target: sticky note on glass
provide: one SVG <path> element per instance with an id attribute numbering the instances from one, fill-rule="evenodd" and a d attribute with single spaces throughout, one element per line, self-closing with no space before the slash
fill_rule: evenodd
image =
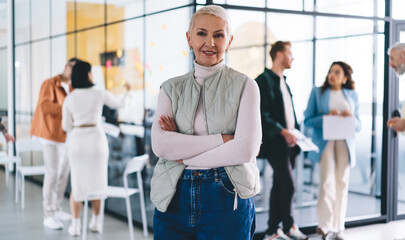
<path id="1" fill-rule="evenodd" d="M 355 117 L 351 116 L 347 117 L 328 115 L 324 115 L 326 116 L 323 116 L 323 139 L 326 140 L 342 140 L 352 138 L 356 137 L 355 136 Z"/>

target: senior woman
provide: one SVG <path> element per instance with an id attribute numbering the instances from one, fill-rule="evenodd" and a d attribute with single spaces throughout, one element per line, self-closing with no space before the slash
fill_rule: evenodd
<path id="1" fill-rule="evenodd" d="M 222 239 L 252 239 L 255 228 L 255 211 L 252 197 L 260 191 L 260 180 L 255 158 L 259 150 L 261 139 L 260 104 L 259 90 L 255 81 L 225 65 L 223 57 L 228 50 L 233 38 L 229 31 L 229 19 L 225 10 L 218 6 L 210 5 L 202 8 L 193 15 L 186 35 L 188 43 L 195 55 L 194 68 L 188 73 L 168 80 L 162 84 L 159 96 L 156 116 L 152 128 L 152 146 L 155 154 L 160 158 L 154 170 L 151 185 L 151 199 L 156 207 L 153 224 L 155 239 Z"/>
<path id="2" fill-rule="evenodd" d="M 115 97 L 107 91 L 94 88 L 94 84 L 91 72 L 91 65 L 83 61 L 77 61 L 72 71 L 72 86 L 75 90 L 67 96 L 63 104 L 62 111 L 62 128 L 69 133 L 69 158 L 71 178 L 71 185 L 72 191 L 70 197 L 70 204 L 72 216 L 72 222 L 68 230 L 70 235 L 75 236 L 80 235 L 81 228 L 80 221 L 80 215 L 82 204 L 88 193 L 95 191 L 101 190 L 107 187 L 107 175 L 109 150 L 106 135 L 101 125 L 102 119 L 102 109 L 104 104 L 112 108 L 118 108 L 124 106 L 125 101 L 127 94 L 121 99 Z M 94 232 L 101 232 L 101 224 L 99 220 L 100 206 L 100 200 L 95 198 L 92 202 L 92 210 L 93 212 L 89 227 Z M 126 90 L 129 90 L 130 86 L 126 84 Z"/>
<path id="3" fill-rule="evenodd" d="M 354 116 L 356 124 L 356 131 L 360 131 L 361 125 L 358 113 L 359 104 L 357 92 L 354 89 L 354 82 L 352 78 L 352 68 L 345 62 L 338 61 L 332 63 L 324 83 L 321 87 L 314 87 L 310 95 L 307 108 L 304 113 L 305 117 L 304 124 L 313 129 L 312 140 L 320 149 L 320 153 L 310 152 L 308 157 L 315 162 L 319 162 L 320 174 L 318 205 L 318 225 L 317 232 L 322 235 L 322 239 L 329 239 L 330 236 L 337 240 L 344 240 L 344 226 L 348 194 L 350 167 L 355 165 L 355 138 L 339 140 L 324 140 L 322 135 L 323 131 L 323 115 L 338 115 L 343 117 Z"/>

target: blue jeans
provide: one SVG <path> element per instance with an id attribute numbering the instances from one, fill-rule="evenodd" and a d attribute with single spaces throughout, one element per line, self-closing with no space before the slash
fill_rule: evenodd
<path id="1" fill-rule="evenodd" d="M 223 167 L 218 169 L 200 170 L 185 170 L 177 185 L 177 190 L 166 212 L 161 212 L 155 209 L 153 224 L 154 234 L 154 239 L 161 240 L 221 240 L 249 240 L 253 238 L 255 227 L 255 210 L 252 198 L 244 199 L 237 197 L 237 209 L 234 211 L 234 205 L 235 195 L 234 188 Z"/>

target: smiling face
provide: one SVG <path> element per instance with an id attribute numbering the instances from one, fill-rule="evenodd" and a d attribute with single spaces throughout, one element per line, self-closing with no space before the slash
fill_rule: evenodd
<path id="1" fill-rule="evenodd" d="M 347 78 L 344 73 L 344 69 L 341 66 L 337 64 L 333 64 L 330 69 L 328 75 L 328 82 L 330 86 L 330 88 L 334 90 L 338 90 L 342 89 L 342 85 L 346 84 Z"/>
<path id="2" fill-rule="evenodd" d="M 390 58 L 389 66 L 390 66 L 394 69 L 398 76 L 399 76 L 405 73 L 405 51 L 402 51 L 398 49 L 393 49 L 390 53 L 389 60 Z"/>
<path id="3" fill-rule="evenodd" d="M 220 18 L 212 15 L 200 15 L 196 17 L 194 25 L 190 32 L 187 32 L 186 34 L 189 46 L 193 49 L 196 59 L 195 59 L 197 63 L 203 66 L 211 66 L 216 64 L 222 61 L 224 53 L 227 52 L 233 39 L 227 30 L 227 22 Z"/>

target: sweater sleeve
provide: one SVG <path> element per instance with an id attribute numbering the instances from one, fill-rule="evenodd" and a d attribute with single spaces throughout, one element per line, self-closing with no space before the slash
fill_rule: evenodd
<path id="1" fill-rule="evenodd" d="M 125 105 L 126 99 L 128 98 L 129 92 L 130 91 L 125 91 L 124 95 L 121 98 L 116 96 L 107 91 L 103 91 L 103 100 L 104 104 L 111 108 L 115 109 L 126 106 Z"/>
<path id="2" fill-rule="evenodd" d="M 304 125 L 308 127 L 321 128 L 322 128 L 323 119 L 322 121 L 323 114 L 319 114 L 318 111 L 317 107 L 318 107 L 316 99 L 316 93 L 317 89 L 315 86 L 311 91 L 306 110 L 304 112 L 304 117 L 305 117 L 304 121 Z"/>
<path id="3" fill-rule="evenodd" d="M 156 156 L 164 158 L 168 160 L 180 160 L 194 156 L 223 144 L 223 140 L 221 134 L 209 135 L 202 136 L 182 134 L 182 133 L 167 131 L 162 130 L 159 121 L 160 116 L 164 116 L 173 115 L 171 101 L 163 89 L 159 92 L 158 104 L 151 132 L 152 142 L 152 149 Z"/>
<path id="4" fill-rule="evenodd" d="M 260 107 L 260 95 L 258 86 L 252 79 L 248 79 L 247 83 L 244 89 L 241 99 L 238 112 L 237 122 L 234 139 L 223 144 L 215 148 L 190 158 L 184 159 L 184 164 L 195 167 L 212 168 L 237 165 L 249 162 L 257 156 L 261 142 L 261 130 Z"/>

